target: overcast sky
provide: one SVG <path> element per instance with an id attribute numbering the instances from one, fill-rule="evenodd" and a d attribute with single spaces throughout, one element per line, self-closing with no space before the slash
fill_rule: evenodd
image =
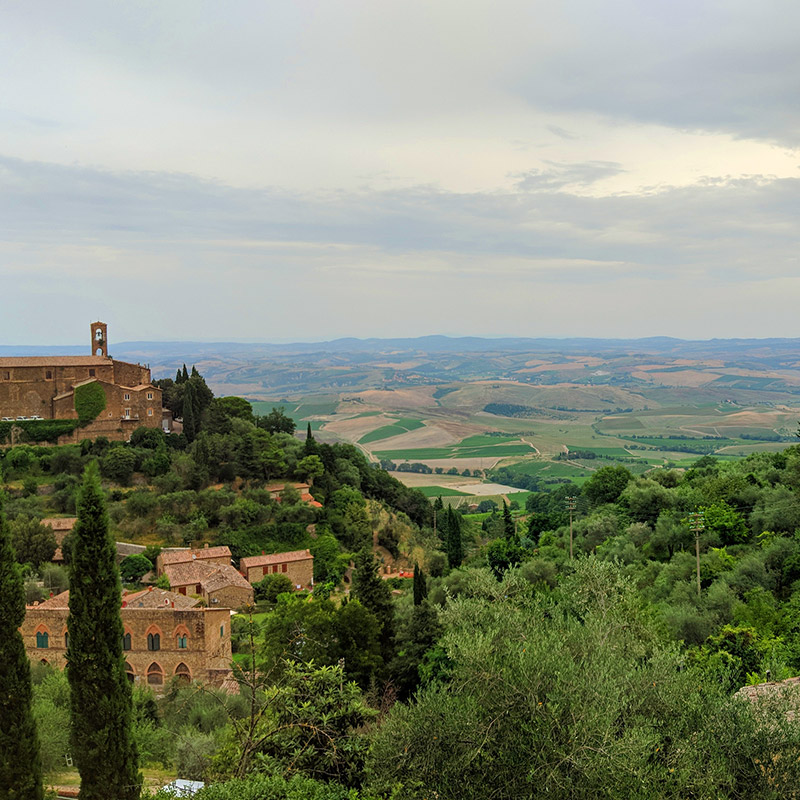
<path id="1" fill-rule="evenodd" d="M 314 340 L 341 337 L 449 335 L 754 337 L 800 336 L 800 4 L 795 0 L 294 0 L 130 0 L 124 1 L 0 0 L 0 344 L 81 344 L 93 319 L 107 320 L 111 340 Z"/>

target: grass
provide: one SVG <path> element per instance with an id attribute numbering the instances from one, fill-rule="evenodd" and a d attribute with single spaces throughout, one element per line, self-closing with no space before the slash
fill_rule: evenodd
<path id="1" fill-rule="evenodd" d="M 392 424 L 380 427 L 366 434 L 358 440 L 360 444 L 366 444 L 395 436 L 401 435 L 407 432 L 424 427 L 424 423 L 419 420 L 411 418 L 401 418 Z"/>
<path id="2" fill-rule="evenodd" d="M 452 488 L 436 486 L 420 486 L 422 487 L 414 487 L 427 497 L 464 496 L 471 496 L 466 493 Z"/>
<path id="3" fill-rule="evenodd" d="M 446 448 L 424 448 L 381 451 L 374 452 L 376 456 L 383 459 L 396 460 L 421 461 L 437 459 L 470 458 L 501 458 L 533 454 L 533 450 L 530 445 L 522 444 L 501 444 L 493 446 L 473 447 L 462 447 L 458 445 Z"/>

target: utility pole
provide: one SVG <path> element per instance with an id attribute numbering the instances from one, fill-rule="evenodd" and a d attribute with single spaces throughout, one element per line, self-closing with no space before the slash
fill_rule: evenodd
<path id="1" fill-rule="evenodd" d="M 566 507 L 569 512 L 570 524 L 570 559 L 573 560 L 573 512 L 575 512 L 577 500 L 575 496 L 569 496 L 565 498 Z"/>
<path id="2" fill-rule="evenodd" d="M 700 550 L 699 539 L 700 533 L 704 528 L 704 512 L 693 512 L 689 514 L 690 528 L 695 534 L 696 556 L 696 567 L 697 589 L 698 598 L 700 597 L 701 591 L 700 568 Z"/>

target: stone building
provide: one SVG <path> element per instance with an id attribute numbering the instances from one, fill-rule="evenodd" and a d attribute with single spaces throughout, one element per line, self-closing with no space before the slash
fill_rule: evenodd
<path id="1" fill-rule="evenodd" d="M 166 565 L 163 570 L 173 591 L 183 595 L 197 595 L 203 598 L 207 605 L 238 609 L 253 604 L 254 594 L 252 585 L 230 564 L 223 564 L 200 560 Z"/>
<path id="2" fill-rule="evenodd" d="M 122 593 L 121 615 L 124 628 L 123 645 L 127 674 L 131 682 L 147 683 L 157 690 L 174 676 L 185 682 L 194 680 L 221 686 L 231 675 L 231 651 L 230 610 L 226 608 L 200 608 L 197 600 L 172 592 L 152 588 L 134 593 Z M 64 668 L 66 661 L 69 591 L 27 608 L 24 622 L 20 629 L 27 653 L 32 662 L 45 663 L 57 668 Z"/>
<path id="3" fill-rule="evenodd" d="M 207 545 L 201 549 L 181 549 L 173 548 L 162 550 L 156 560 L 156 570 L 159 577 L 165 572 L 166 567 L 181 564 L 190 564 L 198 561 L 211 564 L 230 565 L 232 555 L 228 546 L 217 546 L 211 547 Z"/>
<path id="4" fill-rule="evenodd" d="M 279 553 L 242 558 L 240 562 L 240 571 L 251 584 L 259 583 L 265 576 L 273 574 L 284 574 L 290 579 L 297 589 L 313 586 L 313 555 L 307 550 Z"/>
<path id="5" fill-rule="evenodd" d="M 150 369 L 143 365 L 120 361 L 108 356 L 107 324 L 97 321 L 91 324 L 91 351 L 86 356 L 0 357 L 0 419 L 31 418 L 77 420 L 78 413 L 75 407 L 76 390 L 89 384 L 98 384 L 105 396 L 105 407 L 93 421 L 59 438 L 59 445 L 102 435 L 112 440 L 126 441 L 138 426 L 160 428 L 162 424 L 162 391 L 152 385 Z"/>

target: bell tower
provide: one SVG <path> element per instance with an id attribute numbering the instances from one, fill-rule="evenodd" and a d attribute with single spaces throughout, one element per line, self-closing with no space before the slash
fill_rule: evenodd
<path id="1" fill-rule="evenodd" d="M 99 321 L 91 324 L 91 351 L 92 355 L 108 357 L 107 324 Z"/>

